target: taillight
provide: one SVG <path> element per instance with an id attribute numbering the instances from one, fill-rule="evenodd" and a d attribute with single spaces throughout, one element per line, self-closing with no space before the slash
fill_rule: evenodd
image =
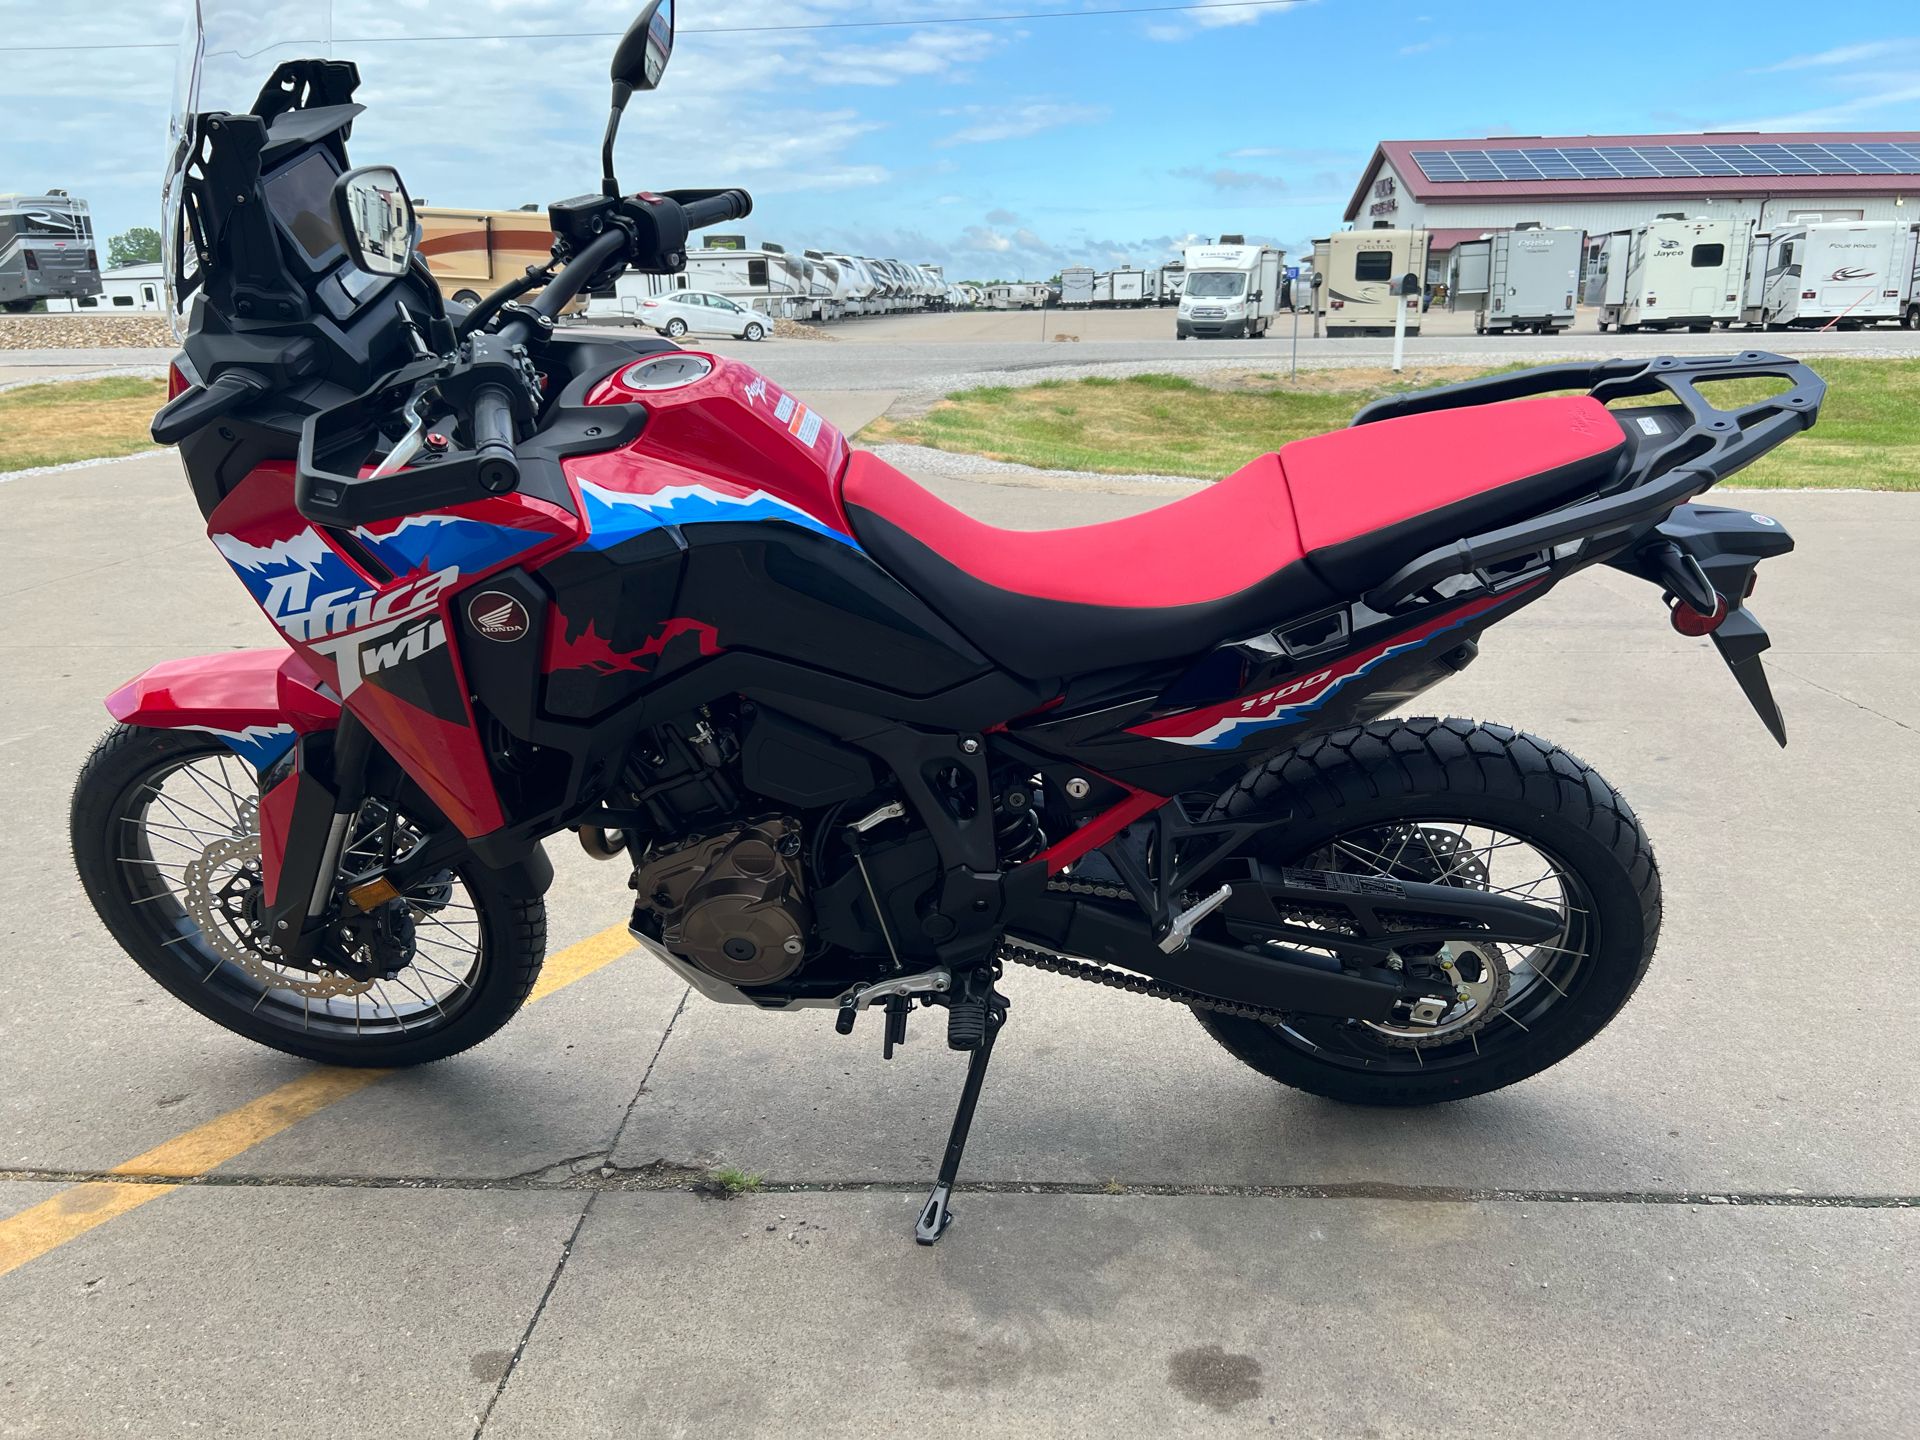
<path id="1" fill-rule="evenodd" d="M 193 387 L 192 383 L 183 371 L 177 361 L 168 363 L 168 401 L 173 400 Z"/>
<path id="2" fill-rule="evenodd" d="M 40 268 L 37 254 L 31 249 L 26 249 L 24 253 L 25 268 L 30 271 L 36 271 Z"/>
<path id="3" fill-rule="evenodd" d="M 1657 296 L 1650 293 L 1646 297 L 1644 304 L 1649 307 L 1653 306 L 1657 304 Z"/>
<path id="4" fill-rule="evenodd" d="M 1724 596 L 1717 596 L 1716 610 L 1710 615 L 1704 614 L 1685 601 L 1676 598 L 1670 611 L 1670 620 L 1674 629 L 1682 635 L 1696 638 L 1710 635 L 1723 624 L 1730 610 Z"/>
<path id="5" fill-rule="evenodd" d="M 1802 291 L 1801 298 L 1807 300 L 1817 299 L 1816 292 L 1810 290 Z"/>
<path id="6" fill-rule="evenodd" d="M 1336 299 L 1331 302 L 1331 308 L 1335 310 L 1344 308 L 1344 301 Z"/>
<path id="7" fill-rule="evenodd" d="M 86 264 L 89 269 L 98 269 L 98 264 L 97 255 L 96 251 L 90 248 L 86 253 Z"/>

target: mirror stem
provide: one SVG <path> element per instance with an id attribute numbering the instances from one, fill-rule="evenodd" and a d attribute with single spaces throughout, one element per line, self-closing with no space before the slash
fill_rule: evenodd
<path id="1" fill-rule="evenodd" d="M 603 177 L 602 194 L 610 198 L 619 198 L 621 192 L 616 176 L 614 164 L 614 147 L 622 113 L 632 93 L 632 86 L 622 81 L 614 81 L 612 89 L 612 106 L 603 142 Z"/>

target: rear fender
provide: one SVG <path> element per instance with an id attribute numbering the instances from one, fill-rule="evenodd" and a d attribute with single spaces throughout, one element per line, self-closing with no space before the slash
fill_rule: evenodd
<path id="1" fill-rule="evenodd" d="M 262 774 L 290 750 L 299 736 L 337 729 L 341 705 L 307 663 L 291 650 L 281 647 L 209 655 L 162 662 L 136 677 L 107 698 L 105 707 L 120 722 L 146 728 L 196 730 L 217 736 Z"/>

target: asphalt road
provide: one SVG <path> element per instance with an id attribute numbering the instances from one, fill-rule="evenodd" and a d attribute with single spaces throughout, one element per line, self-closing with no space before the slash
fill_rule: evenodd
<path id="1" fill-rule="evenodd" d="M 942 1145 L 962 1066 L 928 1024 L 886 1065 L 872 1024 L 841 1040 L 822 1013 L 764 1017 L 708 1005 L 623 941 L 623 877 L 557 841 L 550 991 L 494 1040 L 455 1061 L 365 1084 L 255 1048 L 172 1002 L 112 946 L 76 887 L 63 833 L 70 780 L 106 721 L 99 697 L 158 658 L 268 641 L 267 628 L 205 540 L 171 455 L 0 482 L 0 773 L 10 813 L 0 847 L 0 1433 L 200 1435 L 1177 1435 L 1266 1428 L 1317 1435 L 1629 1436 L 1905 1434 L 1920 1397 L 1920 1085 L 1916 1085 L 1913 837 L 1920 794 L 1920 509 L 1905 495 L 1754 494 L 1801 542 L 1764 570 L 1755 603 L 1777 638 L 1771 669 L 1795 742 L 1776 751 L 1705 644 L 1672 635 L 1649 588 L 1609 573 L 1575 581 L 1491 634 L 1481 662 L 1421 707 L 1509 721 L 1563 741 L 1627 791 L 1665 866 L 1666 934 L 1649 981 L 1608 1033 L 1547 1075 L 1490 1097 L 1423 1112 L 1351 1110 L 1279 1088 L 1231 1060 L 1178 1008 L 1023 970 L 967 1163 L 955 1229 L 931 1252 L 911 1244 L 911 1222 Z M 1047 525 L 1131 512 L 1154 498 L 946 480 L 935 488 L 1001 524 Z M 724 1203 L 688 1194 L 687 1177 L 720 1162 L 764 1173 L 767 1191 Z"/>

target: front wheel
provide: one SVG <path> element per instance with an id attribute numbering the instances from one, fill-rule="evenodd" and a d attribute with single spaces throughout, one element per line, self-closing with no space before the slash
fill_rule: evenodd
<path id="1" fill-rule="evenodd" d="M 345 920 L 311 969 L 276 963 L 256 936 L 261 878 L 255 772 L 212 734 L 118 725 L 95 747 L 76 783 L 71 812 L 72 843 L 79 876 L 97 913 L 126 953 L 174 996 L 230 1031 L 286 1053 L 338 1066 L 410 1066 L 444 1058 L 490 1037 L 525 1003 L 540 969 L 545 945 L 545 906 L 508 893 L 493 873 L 466 859 L 424 877 L 402 896 Z M 342 865 L 357 870 L 404 850 L 422 831 L 397 805 L 369 799 L 350 823 Z"/>
<path id="2" fill-rule="evenodd" d="M 766 332 L 764 326 L 756 322 L 750 322 L 743 332 L 744 338 L 750 342 L 758 342 L 764 339 Z"/>
<path id="3" fill-rule="evenodd" d="M 1451 949 L 1458 971 L 1441 979 L 1459 996 L 1443 1013 L 1400 1014 L 1378 1023 L 1297 1014 L 1275 1023 L 1196 1010 L 1200 1023 L 1236 1057 L 1275 1080 L 1329 1098 L 1367 1104 L 1415 1105 L 1464 1098 L 1507 1086 L 1554 1065 L 1599 1033 L 1628 1001 L 1651 963 L 1661 917 L 1659 877 L 1649 841 L 1628 804 L 1597 773 L 1569 753 L 1531 735 L 1461 720 L 1385 721 L 1335 732 L 1261 768 L 1220 799 L 1213 816 L 1243 822 L 1271 813 L 1276 821 L 1248 844 L 1247 853 L 1270 864 L 1482 889 L 1559 911 L 1561 932 L 1537 947 L 1464 941 Z M 1401 963 L 1414 968 L 1437 958 L 1407 955 Z"/>

